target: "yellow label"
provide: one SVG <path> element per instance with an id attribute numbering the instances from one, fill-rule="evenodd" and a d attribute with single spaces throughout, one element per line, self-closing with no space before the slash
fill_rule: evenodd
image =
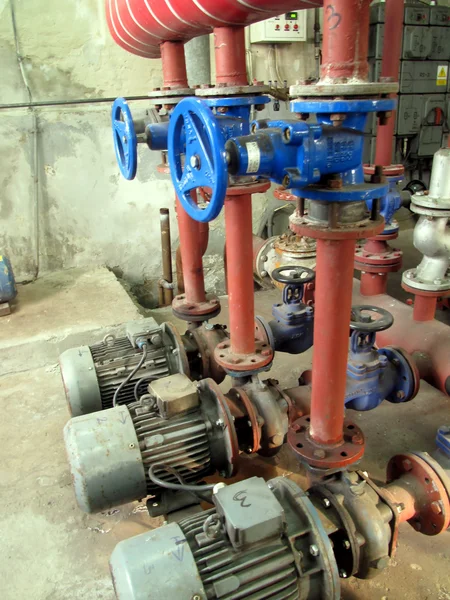
<path id="1" fill-rule="evenodd" d="M 439 65 L 437 68 L 436 86 L 445 86 L 447 85 L 448 69 L 448 65 Z"/>

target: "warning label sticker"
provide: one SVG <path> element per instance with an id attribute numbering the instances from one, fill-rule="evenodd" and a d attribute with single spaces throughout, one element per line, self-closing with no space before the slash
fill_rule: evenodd
<path id="1" fill-rule="evenodd" d="M 248 156 L 248 160 L 247 173 L 255 173 L 259 170 L 261 157 L 260 150 L 258 146 L 257 142 L 250 142 L 246 144 L 247 152 Z"/>
<path id="2" fill-rule="evenodd" d="M 437 69 L 437 73 L 436 82 L 437 86 L 446 86 L 447 84 L 448 72 L 448 65 L 438 65 Z"/>

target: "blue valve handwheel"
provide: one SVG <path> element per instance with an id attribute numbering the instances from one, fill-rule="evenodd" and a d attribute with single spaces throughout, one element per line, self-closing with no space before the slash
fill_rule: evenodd
<path id="1" fill-rule="evenodd" d="M 137 168 L 137 139 L 130 109 L 127 102 L 124 98 L 117 98 L 114 103 L 112 109 L 112 125 L 115 151 L 118 164 L 122 175 L 128 180 L 134 180 Z"/>
<path id="2" fill-rule="evenodd" d="M 204 101 L 196 98 L 186 98 L 178 103 L 170 118 L 168 145 L 168 156 L 172 180 L 177 194 L 183 207 L 192 219 L 202 222 L 209 222 L 218 216 L 224 204 L 228 183 L 228 171 L 225 153 L 225 138 L 213 113 Z M 191 192 L 199 187 L 211 188 L 211 197 L 206 209 L 199 208 Z"/>

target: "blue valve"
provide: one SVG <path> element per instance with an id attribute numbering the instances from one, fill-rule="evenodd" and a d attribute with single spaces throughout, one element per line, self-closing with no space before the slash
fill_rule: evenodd
<path id="1" fill-rule="evenodd" d="M 365 305 L 352 308 L 352 313 L 350 347 L 347 371 L 347 379 L 345 401 L 346 407 L 360 411 L 373 410 L 385 400 L 393 403 L 406 402 L 410 400 L 416 395 L 418 387 L 418 376 L 414 366 L 408 356 L 400 348 L 388 347 L 375 349 L 376 332 L 389 328 L 393 322 L 393 317 L 388 311 L 374 306 Z M 378 315 L 379 319 L 373 319 L 374 314 Z"/>
<path id="2" fill-rule="evenodd" d="M 183 207 L 192 219 L 202 222 L 209 222 L 218 216 L 224 204 L 228 182 L 228 176 L 227 163 L 224 149 L 225 145 L 225 139 L 218 120 L 204 101 L 194 98 L 185 98 L 174 109 L 170 119 L 168 143 L 168 155 L 172 180 L 178 196 Z M 207 207 L 203 209 L 198 206 L 192 193 L 195 189 L 200 187 L 209 188 L 211 196 Z"/>
<path id="3" fill-rule="evenodd" d="M 134 180 L 137 168 L 137 138 L 130 109 L 127 102 L 124 98 L 117 98 L 114 103 L 112 109 L 112 123 L 115 151 L 118 164 L 122 175 L 128 180 Z"/>
<path id="4" fill-rule="evenodd" d="M 304 290 L 304 285 L 314 280 L 316 272 L 305 267 L 285 265 L 274 270 L 271 275 L 274 280 L 285 285 L 282 297 L 284 303 L 277 303 L 273 305 L 272 312 L 274 319 L 267 323 L 262 317 L 255 318 L 265 331 L 268 340 L 273 350 L 293 354 L 300 354 L 309 349 L 313 344 L 314 310 L 302 302 Z"/>

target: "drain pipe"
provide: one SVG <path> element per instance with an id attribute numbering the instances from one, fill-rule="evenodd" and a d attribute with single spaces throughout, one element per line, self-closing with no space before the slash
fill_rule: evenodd
<path id="1" fill-rule="evenodd" d="M 160 213 L 161 245 L 163 273 L 161 278 L 158 283 L 159 299 L 159 306 L 167 306 L 171 304 L 173 299 L 173 278 L 172 265 L 171 242 L 171 237 L 169 211 L 169 208 L 161 208 Z"/>

